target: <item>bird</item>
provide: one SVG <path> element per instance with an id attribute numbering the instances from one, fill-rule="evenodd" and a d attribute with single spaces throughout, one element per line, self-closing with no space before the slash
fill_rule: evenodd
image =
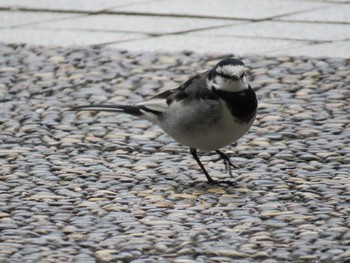
<path id="1" fill-rule="evenodd" d="M 211 177 L 198 157 L 198 150 L 205 152 L 215 151 L 219 156 L 217 160 L 222 160 L 231 175 L 231 167 L 236 167 L 225 153 L 219 149 L 235 142 L 248 132 L 256 117 L 258 108 L 258 101 L 256 93 L 248 82 L 243 61 L 234 57 L 229 57 L 221 60 L 211 69 L 190 78 L 176 88 L 167 90 L 159 94 L 132 105 L 80 105 L 71 109 L 78 111 L 106 111 L 124 113 L 145 119 L 158 126 L 167 134 L 180 144 L 189 147 L 190 152 L 206 177 L 209 184 L 219 183 Z"/>

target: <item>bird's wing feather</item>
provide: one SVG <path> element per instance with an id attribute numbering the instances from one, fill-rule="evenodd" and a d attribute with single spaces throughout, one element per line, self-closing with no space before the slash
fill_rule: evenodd
<path id="1" fill-rule="evenodd" d="M 136 106 L 142 106 L 152 110 L 164 113 L 169 111 L 172 108 L 177 106 L 182 103 L 187 103 L 197 99 L 212 99 L 216 98 L 212 91 L 206 87 L 206 79 L 207 73 L 203 73 L 195 76 L 185 82 L 176 89 L 168 90 L 148 99 L 136 104 Z"/>
<path id="2" fill-rule="evenodd" d="M 150 98 L 136 104 L 134 105 L 138 106 L 142 106 L 154 111 L 161 112 L 166 112 L 168 109 L 167 98 L 172 95 L 175 91 L 175 89 L 171 90 L 168 90 Z"/>

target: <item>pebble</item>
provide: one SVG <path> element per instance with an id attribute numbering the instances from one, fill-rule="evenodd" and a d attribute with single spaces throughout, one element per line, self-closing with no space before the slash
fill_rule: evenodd
<path id="1" fill-rule="evenodd" d="M 23 262 L 251 262 L 343 262 L 348 260 L 350 199 L 349 192 L 349 102 L 349 61 L 342 59 L 295 57 L 264 57 L 253 55 L 244 58 L 252 85 L 258 93 L 260 104 L 257 118 L 251 130 L 234 146 L 221 149 L 229 155 L 235 166 L 230 177 L 221 162 L 214 163 L 215 153 L 201 154 L 202 161 L 215 179 L 232 181 L 234 185 L 208 185 L 203 174 L 185 147 L 180 146 L 149 123 L 130 116 L 111 113 L 76 112 L 67 110 L 76 105 L 96 103 L 135 103 L 160 91 L 176 87 L 190 75 L 207 70 L 222 58 L 223 54 L 200 54 L 193 52 L 164 53 L 138 52 L 95 47 L 69 48 L 0 44 L 0 98 L 1 102 L 0 161 L 0 215 L 1 241 L 0 262 Z"/>
<path id="2" fill-rule="evenodd" d="M 97 262 L 102 263 L 114 261 L 118 259 L 119 257 L 119 252 L 118 250 L 106 249 L 102 249 L 104 250 L 99 250 L 95 252 L 96 263 Z"/>

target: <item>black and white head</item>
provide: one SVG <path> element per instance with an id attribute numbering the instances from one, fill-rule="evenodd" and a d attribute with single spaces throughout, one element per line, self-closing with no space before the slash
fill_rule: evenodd
<path id="1" fill-rule="evenodd" d="M 249 88 L 249 85 L 246 76 L 244 68 L 244 64 L 241 60 L 234 58 L 228 58 L 222 60 L 208 73 L 207 80 L 207 85 L 209 89 L 215 90 L 219 90 L 231 92 L 236 92 L 245 90 Z"/>

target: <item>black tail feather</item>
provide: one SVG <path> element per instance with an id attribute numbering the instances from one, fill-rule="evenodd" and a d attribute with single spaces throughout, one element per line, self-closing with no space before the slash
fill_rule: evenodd
<path id="1" fill-rule="evenodd" d="M 136 116 L 138 116 L 142 115 L 142 112 L 141 112 L 139 107 L 137 106 L 125 105 L 80 105 L 82 106 L 78 106 L 71 108 L 71 110 L 76 111 L 99 111 L 118 112 L 122 112 Z"/>

